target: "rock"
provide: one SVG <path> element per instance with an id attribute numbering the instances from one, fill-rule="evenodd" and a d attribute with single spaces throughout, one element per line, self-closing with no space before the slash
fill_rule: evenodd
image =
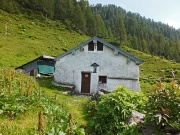
<path id="1" fill-rule="evenodd" d="M 167 126 L 164 127 L 164 131 L 167 133 L 172 133 L 176 135 L 180 135 L 180 130 L 177 129 L 172 127 L 172 126 L 167 125 Z"/>
<path id="2" fill-rule="evenodd" d="M 102 95 L 104 95 L 104 92 L 100 91 L 97 92 L 91 96 L 91 100 L 95 100 L 98 101 L 99 97 Z"/>
<path id="3" fill-rule="evenodd" d="M 67 91 L 63 92 L 64 95 L 66 95 L 70 94 L 70 91 Z"/>
<path id="4" fill-rule="evenodd" d="M 133 111 L 130 116 L 129 119 L 126 120 L 126 123 L 130 125 L 130 126 L 136 124 L 140 123 L 144 123 L 145 115 L 139 112 L 135 111 Z"/>
<path id="5" fill-rule="evenodd" d="M 110 91 L 109 91 L 106 89 L 102 89 L 98 91 L 105 93 L 103 94 L 108 94 L 112 92 Z"/>
<path id="6" fill-rule="evenodd" d="M 104 93 L 100 91 L 98 91 L 97 94 L 101 96 L 102 95 L 104 95 Z"/>
<path id="7" fill-rule="evenodd" d="M 145 135 L 153 135 L 150 127 L 146 127 L 142 129 L 142 134 Z"/>

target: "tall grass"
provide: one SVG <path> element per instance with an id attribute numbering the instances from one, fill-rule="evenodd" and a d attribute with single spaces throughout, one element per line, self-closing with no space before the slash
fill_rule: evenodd
<path id="1" fill-rule="evenodd" d="M 54 97 L 47 96 L 45 92 L 41 90 L 38 84 L 35 79 L 25 74 L 18 73 L 12 69 L 0 69 L 0 87 L 1 91 L 0 96 L 0 133 L 10 135 L 16 135 L 35 134 L 39 133 L 40 135 L 47 134 L 57 134 L 61 133 L 68 134 L 72 134 L 79 133 L 83 135 L 84 133 L 83 129 L 79 128 L 73 121 L 72 114 L 68 115 L 68 113 L 62 108 L 62 104 L 58 102 Z M 30 114 L 31 117 L 28 117 L 27 114 Z M 24 117 L 30 120 L 28 122 Z M 21 120 L 20 125 L 18 120 Z M 27 123 L 25 124 L 22 119 Z M 35 124 L 29 124 L 33 122 Z M 35 117 L 35 119 L 30 119 Z"/>

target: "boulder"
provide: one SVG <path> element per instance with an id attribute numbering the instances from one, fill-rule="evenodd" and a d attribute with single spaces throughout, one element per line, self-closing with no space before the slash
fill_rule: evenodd
<path id="1" fill-rule="evenodd" d="M 95 93 L 91 96 L 91 100 L 96 100 L 97 102 L 100 96 L 106 94 L 100 90 L 101 91 L 99 91 Z"/>
<path id="2" fill-rule="evenodd" d="M 136 111 L 132 111 L 132 113 L 130 115 L 129 119 L 126 120 L 126 123 L 130 125 L 130 126 L 136 124 L 140 123 L 144 123 L 145 115 L 141 113 Z"/>

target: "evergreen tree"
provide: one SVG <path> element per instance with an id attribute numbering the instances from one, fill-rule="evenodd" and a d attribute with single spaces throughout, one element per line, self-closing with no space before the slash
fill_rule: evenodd
<path id="1" fill-rule="evenodd" d="M 113 38 L 113 35 L 110 27 L 109 26 L 107 30 L 108 32 L 108 36 L 107 36 L 112 42 Z"/>
<path id="2" fill-rule="evenodd" d="M 77 3 L 75 8 L 74 15 L 74 21 L 76 28 L 77 32 L 79 30 L 80 33 L 86 33 L 86 21 L 84 17 L 83 13 L 79 4 Z"/>
<path id="3" fill-rule="evenodd" d="M 94 16 L 92 14 L 91 10 L 89 6 L 87 6 L 87 8 L 85 12 L 86 23 L 87 33 L 87 34 L 92 37 L 96 35 L 96 26 Z"/>
<path id="4" fill-rule="evenodd" d="M 77 0 L 66 0 L 66 8 L 65 6 L 66 10 L 67 13 L 66 13 L 69 20 L 73 21 L 73 20 L 75 13 L 76 12 L 74 12 L 76 7 L 75 6 L 77 2 L 75 1 Z"/>
<path id="5" fill-rule="evenodd" d="M 137 49 L 138 49 L 139 44 L 138 43 L 138 38 L 135 36 L 133 36 L 131 42 L 132 48 Z"/>
<path id="6" fill-rule="evenodd" d="M 42 8 L 47 18 L 48 15 L 50 18 L 53 18 L 54 14 L 54 0 L 41 0 Z"/>
<path id="7" fill-rule="evenodd" d="M 62 20 L 64 22 L 67 17 L 66 16 L 65 0 L 53 0 L 55 1 L 54 4 L 54 18 L 60 20 Z"/>
<path id="8" fill-rule="evenodd" d="M 105 37 L 106 35 L 106 29 L 103 21 L 100 15 L 101 14 L 96 14 L 95 19 L 96 17 L 96 36 L 101 37 Z"/>
<path id="9" fill-rule="evenodd" d="M 120 45 L 127 45 L 127 38 L 126 29 L 122 18 L 120 15 L 118 22 L 116 32 L 117 39 L 119 39 L 120 43 Z"/>

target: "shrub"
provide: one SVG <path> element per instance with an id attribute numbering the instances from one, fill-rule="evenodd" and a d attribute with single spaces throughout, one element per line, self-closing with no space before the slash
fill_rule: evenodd
<path id="1" fill-rule="evenodd" d="M 154 87 L 154 89 L 148 93 L 148 101 L 146 107 L 147 115 L 146 113 L 147 120 L 146 118 L 148 124 L 155 125 L 158 129 L 158 130 L 163 128 L 163 126 L 170 125 L 172 126 L 180 129 L 177 125 L 179 125 L 180 121 L 180 99 L 179 101 L 180 94 L 180 90 L 175 80 L 174 80 L 170 83 L 172 84 L 167 84 L 157 83 L 156 87 Z"/>
<path id="2" fill-rule="evenodd" d="M 134 125 L 130 126 L 125 126 L 122 131 L 117 133 L 117 135 L 142 135 L 141 130 L 142 127 L 141 127 L 137 125 Z"/>
<path id="3" fill-rule="evenodd" d="M 123 130 L 123 129 L 126 124 L 125 125 L 125 120 L 129 117 L 130 113 L 134 110 L 141 111 L 144 105 L 145 97 L 144 98 L 143 94 L 134 92 L 129 90 L 124 87 L 117 87 L 117 89 L 113 92 L 107 95 L 104 95 L 100 97 L 100 101 L 96 103 L 94 101 L 89 104 L 88 114 L 90 119 L 89 121 L 91 121 L 89 123 L 92 128 L 96 133 L 97 134 L 116 134 Z"/>

